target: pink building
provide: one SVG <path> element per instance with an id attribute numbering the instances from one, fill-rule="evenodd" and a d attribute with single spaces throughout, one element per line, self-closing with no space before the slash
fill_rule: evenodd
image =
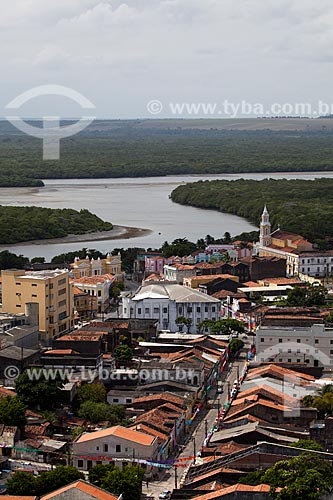
<path id="1" fill-rule="evenodd" d="M 161 256 L 154 256 L 150 257 L 146 256 L 145 261 L 145 272 L 148 273 L 163 273 L 163 269 L 166 262 L 165 258 Z"/>

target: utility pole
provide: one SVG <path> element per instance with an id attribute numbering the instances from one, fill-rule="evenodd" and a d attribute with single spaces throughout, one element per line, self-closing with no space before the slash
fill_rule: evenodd
<path id="1" fill-rule="evenodd" d="M 218 398 L 217 403 L 217 414 L 219 418 L 220 410 L 220 401 Z"/>
<path id="2" fill-rule="evenodd" d="M 177 475 L 177 465 L 175 465 L 175 489 L 179 488 L 178 487 L 178 485 L 177 482 L 178 484 L 177 478 L 178 480 Z"/>
<path id="3" fill-rule="evenodd" d="M 240 379 L 239 374 L 239 365 L 236 366 L 237 372 L 237 384 L 239 384 L 239 377 Z"/>
<path id="4" fill-rule="evenodd" d="M 204 424 L 205 422 L 205 437 L 207 437 L 208 433 L 208 423 L 206 419 L 205 418 Z"/>
<path id="5" fill-rule="evenodd" d="M 193 457 L 194 455 L 193 465 L 196 465 L 196 443 L 194 435 L 192 438 L 193 444 Z"/>

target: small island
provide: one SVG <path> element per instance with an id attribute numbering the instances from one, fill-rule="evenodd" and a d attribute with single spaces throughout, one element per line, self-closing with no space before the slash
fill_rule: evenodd
<path id="1" fill-rule="evenodd" d="M 70 235 L 83 235 L 89 233 L 110 232 L 113 228 L 112 223 L 103 221 L 101 218 L 85 209 L 78 211 L 71 209 L 54 209 L 31 206 L 20 207 L 14 206 L 0 206 L 0 244 L 12 244 L 35 240 L 43 240 L 59 238 L 64 238 Z"/>

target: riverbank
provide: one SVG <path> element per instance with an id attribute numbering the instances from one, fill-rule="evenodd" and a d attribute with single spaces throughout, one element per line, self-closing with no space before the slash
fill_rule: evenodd
<path id="1" fill-rule="evenodd" d="M 117 225 L 113 225 L 113 230 L 108 231 L 91 232 L 82 234 L 72 234 L 62 238 L 45 239 L 20 242 L 11 245 L 11 247 L 18 247 L 24 245 L 48 245 L 72 243 L 98 241 L 124 239 L 132 239 L 150 235 L 153 231 L 149 229 Z M 0 249 L 6 247 L 6 245 L 0 245 Z"/>

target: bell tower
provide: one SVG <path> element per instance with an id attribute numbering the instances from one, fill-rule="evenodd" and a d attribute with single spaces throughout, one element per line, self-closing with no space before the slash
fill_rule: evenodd
<path id="1" fill-rule="evenodd" d="M 261 217 L 260 232 L 260 246 L 267 246 L 271 244 L 271 226 L 269 218 L 269 213 L 268 213 L 266 205 L 265 206 Z"/>

